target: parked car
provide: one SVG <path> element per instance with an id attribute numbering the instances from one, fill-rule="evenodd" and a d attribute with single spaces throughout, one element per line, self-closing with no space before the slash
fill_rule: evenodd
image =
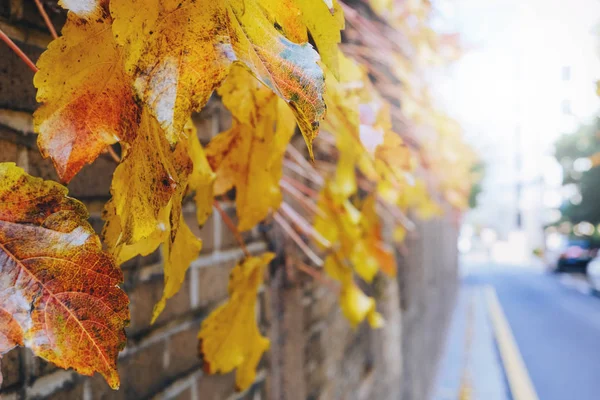
<path id="1" fill-rule="evenodd" d="M 571 241 L 565 251 L 561 253 L 557 261 L 555 271 L 561 273 L 563 272 L 580 273 L 586 274 L 588 265 L 595 256 L 596 256 L 597 250 L 589 250 L 589 242 L 585 241 Z"/>
<path id="2" fill-rule="evenodd" d="M 596 256 L 595 258 L 590 261 L 587 268 L 588 280 L 592 287 L 596 292 L 600 292 L 600 256 Z"/>

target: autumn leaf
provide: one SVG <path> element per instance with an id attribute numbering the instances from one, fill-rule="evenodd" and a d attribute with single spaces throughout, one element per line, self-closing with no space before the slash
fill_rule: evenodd
<path id="1" fill-rule="evenodd" d="M 37 101 L 42 104 L 34 115 L 35 130 L 38 134 L 38 145 L 43 156 L 51 158 L 61 181 L 68 182 L 87 164 L 93 162 L 106 147 L 125 138 L 136 122 L 139 109 L 135 102 L 129 78 L 124 72 L 122 52 L 111 34 L 111 18 L 83 19 L 73 12 L 69 12 L 61 37 L 51 43 L 37 62 L 39 70 L 34 77 L 34 85 L 38 88 Z M 68 1 L 70 8 L 80 10 L 88 10 L 93 2 L 78 2 Z"/>
<path id="2" fill-rule="evenodd" d="M 353 279 L 352 269 L 343 263 L 343 256 L 340 251 L 329 255 L 325 260 L 324 269 L 328 276 L 341 283 L 341 289 L 339 299 L 340 307 L 345 317 L 354 328 L 366 319 L 372 328 L 378 328 L 382 326 L 384 321 L 380 314 L 376 310 L 376 303 L 374 299 L 364 294 L 356 284 Z"/>
<path id="3" fill-rule="evenodd" d="M 265 9 L 270 20 L 275 26 L 279 27 L 287 38 L 296 43 L 303 43 L 308 41 L 308 32 L 314 41 L 323 62 L 336 78 L 339 77 L 338 46 L 341 41 L 341 32 L 345 25 L 343 11 L 337 1 L 333 0 L 326 2 L 322 0 L 259 0 L 259 4 Z"/>
<path id="4" fill-rule="evenodd" d="M 388 245 L 384 239 L 382 231 L 383 227 L 379 216 L 377 212 L 377 203 L 375 195 L 372 194 L 365 199 L 361 209 L 363 230 L 363 241 L 368 253 L 375 259 L 379 269 L 390 276 L 396 276 L 397 266 L 393 248 Z"/>
<path id="5" fill-rule="evenodd" d="M 60 5 L 64 8 L 76 14 L 80 17 L 89 20 L 99 17 L 105 11 L 105 7 L 109 4 L 109 0 L 59 0 L 58 3 Z"/>
<path id="6" fill-rule="evenodd" d="M 324 86 L 323 72 L 317 63 L 319 56 L 308 43 L 297 44 L 289 40 L 275 29 L 256 0 L 197 1 L 193 0 L 174 1 L 144 0 L 124 0 L 111 3 L 111 12 L 114 18 L 113 31 L 116 39 L 124 48 L 126 56 L 126 70 L 134 76 L 136 91 L 165 130 L 171 145 L 177 141 L 192 111 L 198 110 L 204 106 L 212 93 L 226 77 L 233 62 L 242 63 L 260 80 L 291 107 L 309 147 L 317 134 L 320 120 L 324 117 L 325 107 L 322 97 Z"/>
<path id="7" fill-rule="evenodd" d="M 220 195 L 235 187 L 236 191 L 236 206 L 239 222 L 238 229 L 242 231 L 249 230 L 266 217 L 270 211 L 278 209 L 282 199 L 279 183 L 281 178 L 283 157 L 289 141 L 294 132 L 296 124 L 290 111 L 280 99 L 254 79 L 246 70 L 239 66 L 233 68 L 231 74 L 219 90 L 225 106 L 229 108 L 234 118 L 233 127 L 212 139 L 207 148 L 207 156 L 210 164 L 216 173 L 215 194 Z"/>
<path id="8" fill-rule="evenodd" d="M 342 253 L 347 255 L 351 254 L 357 241 L 361 238 L 361 227 L 360 222 L 362 218 L 360 212 L 345 196 L 341 196 L 335 192 L 333 185 L 330 182 L 325 185 L 318 198 L 317 205 L 322 213 L 315 215 L 313 223 L 315 230 L 332 244 L 339 243 L 340 249 Z"/>
<path id="9" fill-rule="evenodd" d="M 239 264 L 232 270 L 229 284 L 229 300 L 215 310 L 203 321 L 199 336 L 200 342 L 199 349 L 205 363 L 205 370 L 209 373 L 228 373 L 237 367 L 236 380 L 237 390 L 245 390 L 254 382 L 256 375 L 256 368 L 262 355 L 269 348 L 269 340 L 261 335 L 256 322 L 256 309 L 257 293 L 263 281 L 263 276 L 267 266 L 274 257 L 274 253 L 266 253 L 259 257 L 249 257 Z"/>
<path id="10" fill-rule="evenodd" d="M 12 163 L 2 163 L 0 168 L 0 301 L 0 351 L 4 352 L 13 346 L 23 344 L 31 349 L 37 355 L 63 368 L 72 368 L 83 375 L 91 375 L 95 372 L 102 374 L 112 388 L 119 388 L 119 379 L 116 366 L 118 352 L 125 346 L 125 327 L 129 319 L 128 300 L 126 295 L 117 285 L 122 282 L 122 274 L 110 256 L 102 250 L 100 241 L 87 221 L 88 214 L 83 204 L 67 196 L 67 189 L 56 183 L 31 177 Z"/>
<path id="11" fill-rule="evenodd" d="M 320 55 L 324 63 L 337 79 L 339 76 L 338 46 L 341 41 L 341 30 L 344 30 L 345 22 L 343 12 L 337 0 L 329 0 L 327 3 L 322 0 L 296 0 L 301 11 L 305 25 L 310 33 L 315 42 Z"/>
<path id="12" fill-rule="evenodd" d="M 111 189 L 115 210 L 121 221 L 122 235 L 119 241 L 128 244 L 136 243 L 150 236 L 157 228 L 165 231 L 167 222 L 158 218 L 161 212 L 169 203 L 177 191 L 182 193 L 186 190 L 188 177 L 194 168 L 183 141 L 173 152 L 166 138 L 162 129 L 156 120 L 148 111 L 144 110 L 141 117 L 141 121 L 136 136 L 131 143 L 124 143 L 124 155 L 121 162 L 114 173 Z"/>
<path id="13" fill-rule="evenodd" d="M 374 299 L 366 295 L 353 283 L 351 283 L 342 287 L 339 303 L 343 313 L 353 327 L 355 327 L 366 319 L 372 328 L 381 328 L 384 324 L 383 318 L 376 310 L 376 303 Z"/>
<path id="14" fill-rule="evenodd" d="M 214 190 L 214 184 L 216 177 L 208 162 L 204 149 L 199 141 L 196 129 L 191 119 L 186 126 L 185 131 L 188 138 L 188 152 L 193 164 L 193 168 L 188 180 L 189 190 L 195 192 L 195 196 L 196 210 L 198 225 L 202 227 L 213 210 Z"/>
<path id="15" fill-rule="evenodd" d="M 167 300 L 177 293 L 185 278 L 186 272 L 192 261 L 196 259 L 201 249 L 202 243 L 191 231 L 182 217 L 182 200 L 189 189 L 197 191 L 196 196 L 200 209 L 201 217 L 204 221 L 212 208 L 212 188 L 213 175 L 204 156 L 194 128 L 190 125 L 187 129 L 189 135 L 187 139 L 181 141 L 172 149 L 156 119 L 149 112 L 144 111 L 137 135 L 131 144 L 124 143 L 124 157 L 114 174 L 111 190 L 113 197 L 107 205 L 103 216 L 105 220 L 104 236 L 111 252 L 120 263 L 139 255 L 148 255 L 162 244 L 165 276 L 165 286 L 161 300 L 155 306 L 152 322 L 156 320 L 163 310 Z M 206 189 L 208 193 L 198 192 Z"/>
<path id="16" fill-rule="evenodd" d="M 170 224 L 170 229 L 165 234 L 163 249 L 165 284 L 161 300 L 155 305 L 151 322 L 154 323 L 163 311 L 166 305 L 166 301 L 177 293 L 184 282 L 186 273 L 191 263 L 197 258 L 202 246 L 202 241 L 195 236 L 185 222 L 180 209 L 171 210 L 171 218 L 176 218 L 179 214 L 179 222 Z M 182 207 L 179 203 L 178 208 Z"/>

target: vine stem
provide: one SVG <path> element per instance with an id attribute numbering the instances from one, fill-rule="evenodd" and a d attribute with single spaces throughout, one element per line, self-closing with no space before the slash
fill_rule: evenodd
<path id="1" fill-rule="evenodd" d="M 297 227 L 305 234 L 311 236 L 316 242 L 322 246 L 327 249 L 331 249 L 332 246 L 330 242 L 311 226 L 311 224 L 299 214 L 286 202 L 282 202 L 280 210 L 281 209 L 293 223 Z"/>
<path id="2" fill-rule="evenodd" d="M 297 262 L 293 264 L 296 268 L 310 276 L 314 279 L 323 284 L 327 286 L 335 292 L 339 292 L 339 288 L 333 281 L 329 279 L 321 272 L 316 270 L 301 262 Z"/>
<path id="3" fill-rule="evenodd" d="M 116 163 L 118 164 L 121 162 L 121 158 L 119 157 L 111 146 L 107 146 L 106 150 L 107 152 Z"/>
<path id="4" fill-rule="evenodd" d="M 318 215 L 323 218 L 327 218 L 326 214 L 318 207 L 307 197 L 304 196 L 303 193 L 287 182 L 282 180 L 280 182 L 280 187 L 289 194 L 295 199 L 298 200 L 305 210 L 314 214 Z"/>
<path id="5" fill-rule="evenodd" d="M 251 255 L 247 248 L 243 239 L 240 233 L 235 225 L 231 219 L 227 214 L 222 208 L 218 200 L 215 199 L 213 202 L 213 205 L 218 212 L 230 231 L 232 232 L 243 252 L 246 257 L 250 257 Z"/>
<path id="6" fill-rule="evenodd" d="M 274 219 L 288 235 L 315 265 L 322 267 L 324 264 L 323 260 L 315 253 L 310 248 L 302 239 L 298 234 L 279 213 L 276 212 L 274 215 Z"/>
<path id="7" fill-rule="evenodd" d="M 21 58 L 33 72 L 38 72 L 38 69 L 28 56 L 0 29 L 0 38 L 15 54 Z"/>
<path id="8" fill-rule="evenodd" d="M 58 37 L 56 30 L 53 25 L 41 2 L 41 0 L 35 0 L 35 2 L 40 13 L 40 14 L 44 20 L 45 23 L 51 34 L 54 39 L 57 39 Z"/>
<path id="9" fill-rule="evenodd" d="M 315 198 L 319 197 L 319 192 L 316 191 L 291 177 L 285 175 L 281 177 L 283 178 L 282 179 L 287 182 L 294 187 L 308 196 Z"/>

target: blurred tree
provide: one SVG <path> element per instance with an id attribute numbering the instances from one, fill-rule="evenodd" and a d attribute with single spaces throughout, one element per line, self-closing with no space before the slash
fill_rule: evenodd
<path id="1" fill-rule="evenodd" d="M 471 169 L 471 173 L 474 177 L 469 196 L 469 208 L 473 209 L 477 207 L 478 203 L 478 198 L 479 194 L 483 191 L 482 183 L 485 172 L 485 164 L 480 161 L 473 165 Z"/>
<path id="2" fill-rule="evenodd" d="M 582 125 L 576 132 L 562 136 L 555 144 L 555 157 L 562 167 L 563 171 L 563 182 L 566 198 L 561 208 L 562 218 L 558 223 L 566 221 L 576 224 L 583 221 L 589 222 L 595 225 L 600 223 L 600 167 L 600 129 L 600 118 L 590 125 Z"/>

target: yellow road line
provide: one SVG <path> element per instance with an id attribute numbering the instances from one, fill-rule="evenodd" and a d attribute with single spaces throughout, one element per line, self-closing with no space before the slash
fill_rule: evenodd
<path id="1" fill-rule="evenodd" d="M 485 290 L 488 308 L 490 315 L 494 332 L 512 395 L 514 400 L 539 400 L 511 330 L 497 296 L 495 289 L 491 286 L 486 286 Z"/>

